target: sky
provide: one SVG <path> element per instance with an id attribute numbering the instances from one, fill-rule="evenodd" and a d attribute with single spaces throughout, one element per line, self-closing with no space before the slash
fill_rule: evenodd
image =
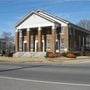
<path id="1" fill-rule="evenodd" d="M 40 9 L 38 10 L 44 10 L 53 15 L 58 16 L 75 24 L 76 24 L 81 20 L 85 19 L 89 19 L 90 21 L 90 0 L 0 0 L 0 35 L 4 32 L 11 32 L 14 36 L 15 32 L 15 25 L 17 22 L 18 21 L 29 12 L 32 11 Z"/>

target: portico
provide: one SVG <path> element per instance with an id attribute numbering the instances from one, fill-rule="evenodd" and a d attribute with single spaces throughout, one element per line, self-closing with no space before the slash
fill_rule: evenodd
<path id="1" fill-rule="evenodd" d="M 40 27 L 26 28 L 28 29 L 21 29 L 17 30 L 16 35 L 16 39 L 17 41 L 15 42 L 20 42 L 16 44 L 16 51 L 21 51 L 22 53 L 22 51 L 26 52 L 24 51 L 35 52 L 56 52 L 56 50 L 57 48 L 59 53 L 60 48 L 59 50 L 60 45 L 59 47 L 60 43 L 59 45 L 60 41 L 60 37 L 59 34 L 60 30 L 60 26 L 58 24 L 58 27 L 55 27 L 55 24 L 54 26 L 50 26 Z M 58 45 L 56 49 L 56 44 Z"/>

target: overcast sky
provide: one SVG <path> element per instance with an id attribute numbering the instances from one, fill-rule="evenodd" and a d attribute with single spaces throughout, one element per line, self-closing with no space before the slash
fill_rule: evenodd
<path id="1" fill-rule="evenodd" d="M 69 21 L 73 23 L 77 23 L 82 19 L 90 19 L 90 0 L 0 0 L 0 34 L 5 31 L 10 32 L 12 32 L 14 35 L 15 31 L 15 25 L 17 21 L 21 19 L 21 17 L 22 17 L 29 12 L 32 11 L 39 9 L 41 9 L 45 10 L 50 13 L 54 15 L 58 16 Z"/>

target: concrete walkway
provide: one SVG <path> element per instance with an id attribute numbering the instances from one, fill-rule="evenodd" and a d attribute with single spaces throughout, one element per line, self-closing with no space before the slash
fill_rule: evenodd
<path id="1" fill-rule="evenodd" d="M 80 56 L 76 58 L 67 58 L 63 57 L 53 58 L 19 58 L 5 57 L 0 57 L 0 62 L 9 62 L 22 63 L 42 63 L 55 64 L 75 64 L 86 63 L 90 63 L 90 56 Z"/>
<path id="2" fill-rule="evenodd" d="M 64 58 L 66 57 L 54 58 L 53 57 L 52 62 L 64 64 L 75 64 L 86 63 L 90 63 L 90 56 L 79 56 L 76 58 Z"/>
<path id="3" fill-rule="evenodd" d="M 79 56 L 75 59 L 70 61 L 66 61 L 63 63 L 68 63 L 75 64 L 86 63 L 90 63 L 90 56 Z"/>

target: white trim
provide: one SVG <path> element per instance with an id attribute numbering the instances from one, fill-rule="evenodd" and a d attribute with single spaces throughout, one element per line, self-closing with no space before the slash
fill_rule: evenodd
<path id="1" fill-rule="evenodd" d="M 17 28 L 15 32 L 19 32 L 19 30 Z"/>
<path id="2" fill-rule="evenodd" d="M 41 31 L 42 30 L 41 27 L 38 27 L 38 31 Z"/>
<path id="3" fill-rule="evenodd" d="M 67 52 L 69 50 L 66 48 L 64 48 L 64 52 Z"/>
<path id="4" fill-rule="evenodd" d="M 56 28 L 56 26 L 54 24 L 52 27 L 52 30 L 55 30 Z"/>
<path id="5" fill-rule="evenodd" d="M 59 44 L 59 40 L 57 39 L 56 38 L 57 45 L 58 43 L 58 49 L 57 47 L 56 51 L 58 54 L 60 52 L 60 48 L 59 50 L 60 47 Z"/>
<path id="6" fill-rule="evenodd" d="M 22 30 L 20 28 L 19 33 L 20 35 L 18 36 L 22 37 Z"/>
<path id="7" fill-rule="evenodd" d="M 38 42 L 38 40 L 34 40 L 37 42 Z"/>
<path id="8" fill-rule="evenodd" d="M 44 44 L 45 46 L 45 42 L 46 41 L 42 40 L 43 46 L 43 53 L 45 50 Z"/>
<path id="9" fill-rule="evenodd" d="M 60 24 L 62 25 L 60 26 L 68 26 L 66 25 L 70 22 L 68 21 L 67 21 L 63 19 L 62 19 L 59 17 L 57 17 L 53 15 L 51 15 L 47 13 L 44 12 L 46 11 L 38 11 L 36 12 L 42 15 L 42 16 L 46 16 L 46 17 L 51 19 L 55 21 Z"/>
<path id="10" fill-rule="evenodd" d="M 43 17 L 41 17 L 35 14 L 34 14 L 29 17 L 27 18 L 29 19 L 27 19 L 19 25 L 16 27 L 16 29 L 27 28 L 40 27 L 49 26 L 53 26 L 54 22 L 52 22 L 48 20 Z M 40 30 L 40 29 L 39 28 L 39 30 Z"/>
<path id="11" fill-rule="evenodd" d="M 56 42 L 58 42 L 58 39 L 56 39 Z"/>
<path id="12" fill-rule="evenodd" d="M 64 34 L 65 30 L 63 26 L 61 28 L 61 34 Z"/>
<path id="13" fill-rule="evenodd" d="M 30 31 L 30 28 L 27 28 L 27 31 Z"/>
<path id="14" fill-rule="evenodd" d="M 27 43 L 27 41 L 23 41 L 23 43 Z"/>
<path id="15" fill-rule="evenodd" d="M 37 48 L 38 40 L 35 40 L 35 52 L 37 52 Z"/>

